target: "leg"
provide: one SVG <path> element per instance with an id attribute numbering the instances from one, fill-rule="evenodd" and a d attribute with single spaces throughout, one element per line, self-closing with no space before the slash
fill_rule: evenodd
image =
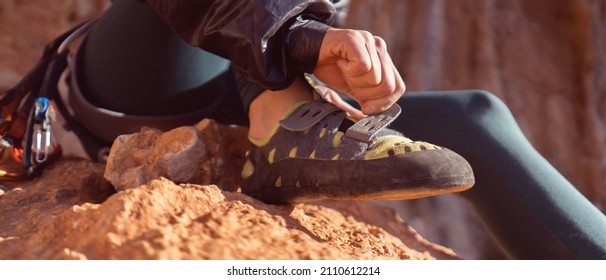
<path id="1" fill-rule="evenodd" d="M 225 121 L 225 111 L 243 113 L 238 120 L 246 120 L 245 110 L 250 109 L 249 115 L 251 123 L 250 136 L 253 147 L 250 154 L 255 156 L 255 160 L 264 164 L 255 170 L 251 169 L 242 189 L 269 202 L 288 202 L 326 198 L 354 199 L 413 198 L 466 189 L 472 185 L 471 169 L 464 159 L 446 149 L 441 149 L 430 144 L 413 142 L 395 132 L 382 129 L 396 113 L 393 109 L 382 118 L 370 119 L 359 125 L 347 118 L 346 113 L 322 101 L 302 102 L 312 100 L 311 88 L 300 79 L 284 91 L 262 91 L 257 87 L 241 83 L 243 78 L 231 76 L 236 82 L 224 82 L 214 90 L 206 87 L 224 75 L 220 70 L 204 74 L 205 65 L 219 65 L 209 55 L 187 45 L 167 28 L 146 4 L 127 0 L 117 0 L 94 28 L 76 57 L 77 75 L 71 81 L 77 81 L 83 90 L 80 95 L 92 103 L 88 108 L 98 111 L 85 121 L 81 111 L 74 110 L 89 130 L 104 122 L 104 139 L 110 141 L 120 134 L 136 131 L 143 125 L 159 128 L 170 128 L 188 123 L 180 122 L 164 122 L 165 127 L 143 122 L 151 119 L 162 120 L 184 112 L 193 111 L 199 119 L 207 117 Z M 104 112 L 97 107 L 111 111 L 115 125 L 110 125 L 99 117 Z M 232 94 L 230 87 L 239 89 L 238 102 L 226 102 Z M 134 121 L 124 130 L 123 114 Z M 403 165 L 412 166 L 402 173 L 398 167 Z M 278 120 L 287 117 L 286 125 L 278 125 Z M 398 176 L 380 176 L 390 172 Z M 434 162 L 440 162 L 440 167 L 434 167 Z M 296 111 L 301 115 L 287 114 Z"/>
<path id="2" fill-rule="evenodd" d="M 254 139 L 262 139 L 267 137 L 278 123 L 285 113 L 295 104 L 302 101 L 313 101 L 312 89 L 301 79 L 298 79 L 287 89 L 279 91 L 273 91 L 267 90 L 263 92 L 251 102 L 249 113 L 250 124 L 249 135 Z M 273 108 L 269 111 L 267 108 Z"/>
<path id="3" fill-rule="evenodd" d="M 82 95 L 96 107 L 139 117 L 151 117 L 146 125 L 154 127 L 154 117 L 172 116 L 192 112 L 200 112 L 194 119 L 213 118 L 222 123 L 249 125 L 247 112 L 253 122 L 250 131 L 251 136 L 257 138 L 265 137 L 289 108 L 299 101 L 312 99 L 311 89 L 302 79 L 297 81 L 287 89 L 280 91 L 269 91 L 247 81 L 236 72 L 229 69 L 229 61 L 189 45 L 169 29 L 147 4 L 129 0 L 116 0 L 91 31 L 77 55 L 78 88 Z M 105 133 L 103 138 L 110 141 L 118 134 L 137 131 L 140 126 L 138 122 L 119 132 Z M 90 124 L 82 120 L 87 128 L 96 126 L 101 121 L 97 118 L 91 118 Z M 173 123 L 173 127 L 186 123 Z M 85 107 L 83 111 L 91 111 Z"/>
<path id="4" fill-rule="evenodd" d="M 409 93 L 399 101 L 404 113 L 391 126 L 414 139 L 421 139 L 453 149 L 469 161 L 476 177 L 476 185 L 469 191 L 461 194 L 472 203 L 489 229 L 512 258 L 533 259 L 601 259 L 606 258 L 606 217 L 584 197 L 532 147 L 521 131 L 505 105 L 490 93 L 478 91 L 451 93 Z"/>
<path id="5" fill-rule="evenodd" d="M 251 124 L 249 136 L 251 147 L 242 171 L 242 192 L 270 203 L 284 203 L 301 202 L 320 199 L 355 199 L 359 200 L 396 199 L 409 199 L 465 190 L 473 184 L 471 168 L 465 160 L 448 149 L 442 149 L 429 143 L 411 141 L 393 130 L 383 129 L 395 114 L 394 110 L 358 121 L 348 118 L 345 112 L 322 100 L 313 100 L 310 87 L 301 80 L 297 81 L 284 91 L 265 91 L 252 102 L 249 115 Z"/>
<path id="6" fill-rule="evenodd" d="M 238 93 L 237 78 L 230 69 L 229 61 L 189 45 L 169 29 L 147 4 L 139 1 L 117 0 L 110 7 L 89 33 L 84 44 L 79 50 L 77 56 L 78 84 L 82 93 L 88 101 L 98 107 L 135 116 L 170 116 L 199 111 L 199 119 L 210 117 L 224 123 L 248 124 Z"/>

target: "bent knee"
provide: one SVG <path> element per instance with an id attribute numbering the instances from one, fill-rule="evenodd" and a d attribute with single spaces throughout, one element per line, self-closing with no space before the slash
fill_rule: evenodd
<path id="1" fill-rule="evenodd" d="M 430 127 L 439 124 L 443 129 L 450 128 L 460 131 L 467 131 L 472 134 L 479 126 L 494 126 L 503 121 L 510 122 L 513 118 L 505 103 L 492 93 L 482 90 L 462 90 L 458 91 L 447 91 L 408 93 L 401 104 L 403 111 L 403 118 L 399 118 L 401 123 L 406 124 L 408 129 L 421 125 Z"/>
<path id="2" fill-rule="evenodd" d="M 477 110 L 489 110 L 494 108 L 498 106 L 504 106 L 504 103 L 497 96 L 492 93 L 488 91 L 482 90 L 474 90 L 472 91 L 467 91 L 461 92 L 462 98 L 466 103 L 465 105 L 466 109 Z"/>
<path id="3" fill-rule="evenodd" d="M 475 129 L 479 126 L 484 126 L 488 125 L 493 126 L 503 121 L 509 121 L 513 120 L 513 116 L 504 102 L 495 95 L 490 92 L 483 90 L 464 90 L 466 91 L 446 92 L 441 95 L 440 115 L 443 121 L 447 123 L 451 123 L 461 129 Z"/>
<path id="4" fill-rule="evenodd" d="M 482 90 L 472 90 L 468 91 L 463 91 L 457 94 L 459 99 L 462 103 L 459 108 L 463 110 L 462 114 L 469 116 L 475 116 L 489 114 L 493 115 L 496 114 L 503 114 L 510 115 L 509 110 L 503 101 L 495 95 L 488 91 Z"/>

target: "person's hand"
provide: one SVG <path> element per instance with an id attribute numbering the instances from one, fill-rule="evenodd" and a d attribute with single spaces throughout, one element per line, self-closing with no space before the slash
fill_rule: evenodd
<path id="1" fill-rule="evenodd" d="M 383 112 L 396 102 L 405 93 L 405 84 L 387 52 L 387 46 L 382 38 L 374 36 L 366 31 L 362 31 L 346 29 L 329 29 L 323 39 L 317 64 L 313 73 L 317 78 L 331 87 L 350 96 L 360 104 L 363 113 L 368 115 Z"/>

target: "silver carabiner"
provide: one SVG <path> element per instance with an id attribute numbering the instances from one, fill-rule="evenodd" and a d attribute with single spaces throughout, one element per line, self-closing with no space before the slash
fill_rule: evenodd
<path id="1" fill-rule="evenodd" d="M 33 144 L 32 151 L 34 153 L 35 159 L 38 164 L 45 162 L 50 154 L 53 152 L 54 139 L 53 138 L 51 124 L 52 119 L 54 119 L 53 112 L 51 108 L 49 100 L 43 97 L 36 99 L 35 108 L 36 124 L 37 128 L 35 134 L 35 139 Z"/>
<path id="2" fill-rule="evenodd" d="M 32 149 L 35 155 L 36 161 L 38 163 L 42 163 L 46 161 L 48 156 L 52 151 L 53 140 L 52 137 L 52 133 L 49 126 L 47 129 L 43 128 L 45 126 L 44 124 L 36 130 L 35 143 L 33 149 Z"/>

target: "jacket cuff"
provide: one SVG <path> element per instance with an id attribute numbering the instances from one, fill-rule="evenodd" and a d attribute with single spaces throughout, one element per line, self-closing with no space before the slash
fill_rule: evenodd
<path id="1" fill-rule="evenodd" d="M 331 28 L 331 27 L 323 23 L 313 20 L 306 20 L 299 15 L 289 29 L 286 40 L 286 46 L 290 59 L 291 66 L 305 73 L 312 73 L 317 63 L 322 42 L 327 30 Z"/>

